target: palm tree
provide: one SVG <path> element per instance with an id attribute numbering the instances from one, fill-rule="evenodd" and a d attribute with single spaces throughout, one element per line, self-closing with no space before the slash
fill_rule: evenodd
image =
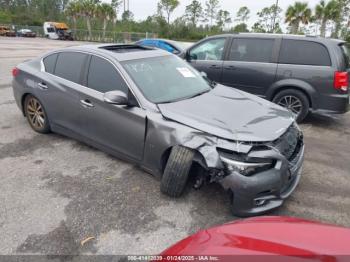
<path id="1" fill-rule="evenodd" d="M 89 35 L 89 40 L 92 40 L 92 34 L 91 23 L 91 19 L 95 16 L 96 12 L 96 1 L 94 0 L 79 0 L 79 4 L 81 5 L 81 12 L 80 10 L 81 15 L 85 17 L 87 25 L 87 27 Z"/>
<path id="2" fill-rule="evenodd" d="M 65 12 L 67 16 L 72 18 L 73 19 L 74 27 L 74 31 L 76 34 L 77 30 L 77 18 L 79 17 L 81 10 L 81 6 L 79 2 L 77 1 L 70 1 L 65 10 Z"/>
<path id="3" fill-rule="evenodd" d="M 321 25 L 320 30 L 320 35 L 325 38 L 326 32 L 326 26 L 328 21 L 330 20 L 334 20 L 337 18 L 339 9 L 338 5 L 336 0 L 332 0 L 326 4 L 324 0 L 321 0 L 319 4 L 317 6 L 316 4 L 315 13 L 315 19 L 319 21 Z"/>
<path id="4" fill-rule="evenodd" d="M 114 8 L 110 4 L 106 3 L 102 3 L 97 6 L 96 12 L 96 16 L 102 19 L 103 21 L 103 39 L 105 39 L 105 35 L 108 22 L 108 21 L 112 20 L 116 17 L 116 13 Z"/>
<path id="5" fill-rule="evenodd" d="M 289 6 L 286 12 L 286 17 L 285 21 L 291 26 L 291 33 L 296 34 L 298 33 L 299 29 L 300 23 L 305 24 L 305 25 L 309 23 L 312 16 L 312 13 L 310 8 L 309 8 L 307 3 L 299 2 L 295 2 L 294 6 Z"/>

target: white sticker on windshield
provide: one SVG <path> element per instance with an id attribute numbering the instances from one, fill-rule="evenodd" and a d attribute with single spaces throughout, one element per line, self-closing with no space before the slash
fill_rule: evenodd
<path id="1" fill-rule="evenodd" d="M 188 68 L 184 67 L 180 67 L 182 68 L 176 68 L 182 75 L 183 77 L 188 78 L 194 78 L 196 77 L 194 73 Z"/>

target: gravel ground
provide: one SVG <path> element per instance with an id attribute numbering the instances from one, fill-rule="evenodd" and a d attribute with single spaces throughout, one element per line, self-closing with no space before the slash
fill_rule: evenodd
<path id="1" fill-rule="evenodd" d="M 16 64 L 50 50 L 80 43 L 38 39 L 5 38 L 0 36 L 0 242 L 0 255 L 13 254 L 105 254 L 156 254 L 175 242 L 201 229 L 237 219 L 230 214 L 227 196 L 218 185 L 209 185 L 198 191 L 189 190 L 183 198 L 174 200 L 162 195 L 159 190 L 159 181 L 141 170 L 133 166 L 71 139 L 54 134 L 42 135 L 33 132 L 15 104 L 10 83 L 11 79 L 10 71 Z M 294 216 L 336 224 L 350 227 L 350 130 L 350 113 L 336 117 L 310 116 L 302 126 L 305 135 L 306 147 L 306 159 L 302 178 L 299 186 L 285 205 L 271 214 Z M 82 246 L 81 241 L 89 237 L 94 237 Z"/>

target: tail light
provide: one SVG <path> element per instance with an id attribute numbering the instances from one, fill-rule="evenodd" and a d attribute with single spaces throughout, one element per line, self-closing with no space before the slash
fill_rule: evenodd
<path id="1" fill-rule="evenodd" d="M 334 79 L 334 88 L 339 90 L 344 91 L 346 92 L 348 89 L 348 83 L 349 79 L 348 72 L 335 72 Z"/>
<path id="2" fill-rule="evenodd" d="M 12 69 L 12 73 L 13 77 L 16 77 L 19 73 L 19 69 L 15 67 L 15 68 Z"/>

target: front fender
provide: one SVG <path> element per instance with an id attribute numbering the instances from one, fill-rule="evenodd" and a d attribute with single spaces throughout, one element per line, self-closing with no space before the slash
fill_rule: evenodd
<path id="1" fill-rule="evenodd" d="M 246 153 L 251 149 L 251 146 L 233 142 L 210 135 L 177 122 L 165 119 L 161 114 L 157 113 L 148 113 L 147 129 L 145 139 L 143 163 L 143 166 L 157 176 L 161 176 L 163 164 L 164 155 L 170 152 L 171 148 L 175 146 L 183 146 L 195 150 L 196 152 L 195 158 L 201 165 L 210 168 L 215 168 L 222 169 L 223 167 L 217 148 L 221 148 L 232 151 Z"/>

